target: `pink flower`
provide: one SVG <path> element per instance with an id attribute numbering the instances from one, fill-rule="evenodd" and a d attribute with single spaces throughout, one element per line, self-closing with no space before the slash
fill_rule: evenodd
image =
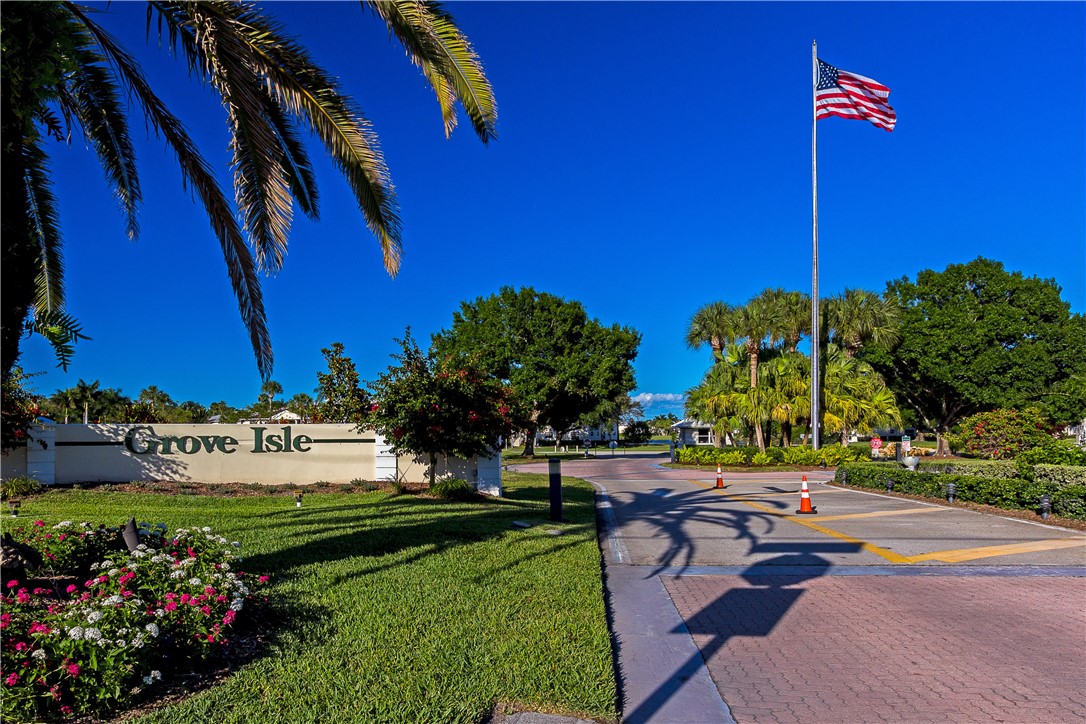
<path id="1" fill-rule="evenodd" d="M 230 625 L 235 620 L 236 616 L 236 612 L 232 610 L 228 610 L 224 616 L 222 623 L 225 625 Z"/>
<path id="2" fill-rule="evenodd" d="M 13 588 L 19 585 L 19 582 L 16 580 L 12 580 L 7 583 L 7 588 Z"/>
<path id="3" fill-rule="evenodd" d="M 100 584 L 108 582 L 109 579 L 107 575 L 100 575 L 96 580 L 96 582 Z"/>
<path id="4" fill-rule="evenodd" d="M 189 603 L 192 598 L 190 595 L 191 594 L 183 593 L 180 598 L 180 603 L 185 604 Z"/>
<path id="5" fill-rule="evenodd" d="M 268 582 L 269 578 L 270 577 L 266 575 L 262 575 L 258 577 L 258 582 L 262 584 Z"/>
<path id="6" fill-rule="evenodd" d="M 5 684 L 8 686 L 14 686 L 18 683 L 20 679 L 19 675 L 15 673 L 11 673 L 5 680 Z"/>
<path id="7" fill-rule="evenodd" d="M 41 622 L 33 622 L 28 631 L 29 634 L 41 633 L 46 634 L 50 633 L 52 629 L 48 625 L 40 623 Z"/>
<path id="8" fill-rule="evenodd" d="M 66 715 L 70 715 L 72 712 L 71 706 L 65 705 L 60 708 L 61 712 Z"/>
<path id="9" fill-rule="evenodd" d="M 76 592 L 78 588 L 75 584 L 71 584 L 66 588 L 66 592 L 69 594 Z"/>
<path id="10" fill-rule="evenodd" d="M 40 520 L 37 520 L 32 523 L 36 527 L 44 527 L 45 525 L 44 521 Z"/>
<path id="11" fill-rule="evenodd" d="M 197 556 L 196 552 L 190 547 L 186 548 L 187 556 L 190 558 L 196 558 Z"/>
<path id="12" fill-rule="evenodd" d="M 200 608 L 201 613 L 202 613 L 206 616 L 210 616 L 211 610 L 209 606 L 205 605 Z"/>
<path id="13" fill-rule="evenodd" d="M 14 647 L 16 651 L 21 652 L 29 649 L 29 645 L 27 643 L 19 641 L 21 642 L 16 643 Z"/>
<path id="14" fill-rule="evenodd" d="M 169 601 L 174 599 L 178 596 L 177 595 L 176 593 L 171 592 L 165 594 L 165 598 Z"/>
<path id="15" fill-rule="evenodd" d="M 170 612 L 177 610 L 177 604 L 171 601 L 165 605 L 164 610 Z"/>
<path id="16" fill-rule="evenodd" d="M 213 586 L 206 586 L 204 590 L 204 593 L 208 595 L 212 595 L 216 592 Z"/>
<path id="17" fill-rule="evenodd" d="M 216 597 L 216 602 L 222 603 L 227 601 L 227 597 L 225 595 L 221 594 Z"/>
<path id="18" fill-rule="evenodd" d="M 72 663 L 66 667 L 67 672 L 73 677 L 77 677 L 81 674 L 81 670 L 78 664 Z"/>
<path id="19" fill-rule="evenodd" d="M 0 614 L 0 629 L 7 628 L 10 624 L 10 614 L 5 612 L 6 613 Z"/>
<path id="20" fill-rule="evenodd" d="M 133 595 L 132 591 L 125 589 L 121 591 L 121 595 L 126 598 L 131 596 Z M 120 608 L 119 604 L 117 607 Z"/>
<path id="21" fill-rule="evenodd" d="M 57 536 L 58 543 L 59 542 L 64 541 L 67 536 L 67 535 L 62 533 Z"/>

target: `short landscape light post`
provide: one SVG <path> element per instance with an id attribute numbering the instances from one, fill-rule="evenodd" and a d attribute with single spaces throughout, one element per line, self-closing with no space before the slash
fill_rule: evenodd
<path id="1" fill-rule="evenodd" d="M 889 478 L 886 483 L 886 491 L 889 493 L 893 493 L 895 484 L 895 481 Z"/>
<path id="2" fill-rule="evenodd" d="M 956 483 L 947 483 L 947 499 L 949 503 L 954 503 L 956 498 Z"/>
<path id="3" fill-rule="evenodd" d="M 1051 513 L 1051 499 L 1049 494 L 1042 495 L 1040 500 L 1041 514 L 1042 519 L 1047 519 Z"/>
<path id="4" fill-rule="evenodd" d="M 842 470 L 841 473 L 841 482 L 843 485 L 847 485 L 847 470 Z"/>
<path id="5" fill-rule="evenodd" d="M 303 493 L 302 492 L 298 492 L 295 497 L 296 507 L 302 507 Z"/>
<path id="6" fill-rule="evenodd" d="M 561 461 L 557 458 L 550 458 L 548 462 L 549 466 L 549 488 L 550 510 L 550 521 L 559 522 L 563 521 L 562 512 L 562 503 L 561 474 L 560 469 Z"/>
<path id="7" fill-rule="evenodd" d="M 19 509 L 21 505 L 21 501 L 17 500 L 12 500 L 8 502 L 8 506 L 12 517 L 17 517 Z"/>

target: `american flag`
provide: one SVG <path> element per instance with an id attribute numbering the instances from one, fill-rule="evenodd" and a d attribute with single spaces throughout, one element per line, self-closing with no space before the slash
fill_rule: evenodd
<path id="1" fill-rule="evenodd" d="M 888 104 L 889 88 L 869 78 L 838 69 L 818 59 L 818 78 L 816 88 L 816 120 L 831 116 L 837 116 L 845 118 L 867 120 L 875 125 L 888 131 L 892 131 L 896 123 L 896 114 L 893 108 Z"/>

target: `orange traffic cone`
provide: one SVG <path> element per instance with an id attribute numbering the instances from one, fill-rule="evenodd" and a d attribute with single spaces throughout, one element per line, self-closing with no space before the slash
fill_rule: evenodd
<path id="1" fill-rule="evenodd" d="M 801 503 L 800 508 L 795 512 L 798 514 L 817 514 L 817 510 L 811 505 L 810 495 L 806 475 L 802 476 L 801 493 Z"/>
<path id="2" fill-rule="evenodd" d="M 716 488 L 719 489 L 723 489 L 723 485 L 721 465 L 718 463 L 717 469 Z"/>

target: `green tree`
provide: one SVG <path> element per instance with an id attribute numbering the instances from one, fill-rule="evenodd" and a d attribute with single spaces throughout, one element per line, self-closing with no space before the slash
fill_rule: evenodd
<path id="1" fill-rule="evenodd" d="M 31 431 L 36 425 L 36 419 L 40 413 L 40 400 L 28 384 L 30 377 L 17 367 L 12 370 L 12 374 L 2 380 L 2 410 L 0 410 L 0 451 L 5 455 L 12 449 L 26 444 Z"/>
<path id="2" fill-rule="evenodd" d="M 367 392 L 361 387 L 360 380 L 353 360 L 344 353 L 344 344 L 336 342 L 321 350 L 327 364 L 328 373 L 317 372 L 318 383 L 316 411 L 320 421 L 331 423 L 357 423 L 361 421 L 366 410 L 369 406 L 369 398 Z"/>
<path id="3" fill-rule="evenodd" d="M 452 327 L 434 336 L 433 345 L 436 353 L 462 363 L 470 363 L 512 386 L 517 398 L 528 411 L 525 456 L 533 456 L 536 431 L 543 425 L 559 431 L 568 429 L 582 416 L 596 409 L 603 401 L 611 400 L 635 388 L 632 361 L 636 356 L 641 334 L 630 328 L 615 324 L 607 327 L 588 317 L 582 304 L 529 288 L 503 287 L 497 294 L 463 303 L 454 316 Z"/>
<path id="4" fill-rule="evenodd" d="M 397 200 L 375 133 L 352 99 L 343 94 L 333 76 L 314 62 L 307 50 L 256 5 L 246 3 L 211 0 L 204 2 L 149 2 L 148 29 L 157 21 L 159 44 L 185 60 L 189 72 L 218 93 L 230 131 L 235 204 L 230 203 L 202 155 L 179 120 L 153 90 L 140 65 L 83 7 L 73 2 L 25 2 L 0 4 L 0 94 L 0 130 L 3 140 L 0 176 L 4 270 L 0 350 L 5 377 L 18 357 L 21 338 L 27 328 L 46 335 L 64 365 L 81 330 L 66 312 L 59 215 L 48 169 L 48 140 L 65 141 L 73 129 L 81 132 L 101 164 L 125 214 L 128 237 L 137 238 L 141 190 L 124 98 L 134 99 L 149 127 L 162 137 L 179 162 L 184 185 L 201 201 L 223 252 L 228 273 L 262 378 L 269 379 L 273 360 L 258 272 L 275 273 L 281 267 L 288 243 L 294 203 L 309 217 L 318 218 L 316 178 L 303 141 L 307 133 L 318 139 L 346 181 L 370 230 L 380 244 L 388 273 L 395 275 L 401 259 L 401 234 Z M 471 46 L 443 6 L 430 0 L 362 0 L 401 43 L 437 95 L 447 135 L 456 126 L 458 105 L 464 109 L 476 134 L 485 143 L 495 136 L 496 108 L 491 87 Z"/>
<path id="5" fill-rule="evenodd" d="M 274 380 L 267 380 L 262 383 L 260 398 L 258 401 L 257 406 L 265 411 L 264 415 L 269 415 L 276 411 L 277 406 L 276 397 L 284 392 L 281 384 Z"/>
<path id="6" fill-rule="evenodd" d="M 658 415 L 649 421 L 650 427 L 654 433 L 659 434 L 669 435 L 671 432 L 670 428 L 674 423 L 679 422 L 678 416 L 673 413 L 667 413 L 662 415 Z"/>
<path id="7" fill-rule="evenodd" d="M 901 404 L 912 410 L 923 424 L 936 430 L 940 455 L 950 453 L 945 434 L 964 417 L 994 408 L 1020 408 L 1036 404 L 1057 423 L 1065 424 L 1086 417 L 1086 396 L 1074 381 L 1086 375 L 1086 318 L 1071 314 L 1054 280 L 1044 280 L 1006 271 L 1000 262 L 979 258 L 967 264 L 952 264 L 941 272 L 922 270 L 914 281 L 904 278 L 888 283 L 887 295 L 901 307 L 901 341 L 893 351 L 865 348 L 860 355 L 882 373 Z"/>
<path id="8" fill-rule="evenodd" d="M 296 393 L 287 403 L 287 408 L 300 416 L 307 421 L 311 420 L 316 410 L 316 403 L 311 395 L 304 393 Z"/>
<path id="9" fill-rule="evenodd" d="M 629 424 L 623 434 L 628 443 L 636 444 L 642 444 L 647 442 L 651 439 L 652 435 L 649 422 L 644 420 L 639 420 Z"/>
<path id="10" fill-rule="evenodd" d="M 243 417 L 243 412 L 223 401 L 220 401 L 209 404 L 208 408 L 208 418 L 218 416 L 221 424 L 234 423 Z"/>
<path id="11" fill-rule="evenodd" d="M 467 459 L 496 450 L 500 436 L 508 434 L 517 424 L 511 392 L 504 384 L 467 364 L 421 351 L 407 329 L 404 340 L 398 340 L 403 352 L 393 356 L 395 363 L 370 386 L 377 401 L 366 414 L 364 424 L 371 425 L 385 437 L 394 452 L 426 456 L 429 462 L 429 483 L 434 485 L 438 456 Z"/>
<path id="12" fill-rule="evenodd" d="M 172 407 L 176 404 L 167 393 L 156 386 L 152 385 L 140 391 L 136 401 L 148 404 L 153 409 L 159 407 Z"/>

